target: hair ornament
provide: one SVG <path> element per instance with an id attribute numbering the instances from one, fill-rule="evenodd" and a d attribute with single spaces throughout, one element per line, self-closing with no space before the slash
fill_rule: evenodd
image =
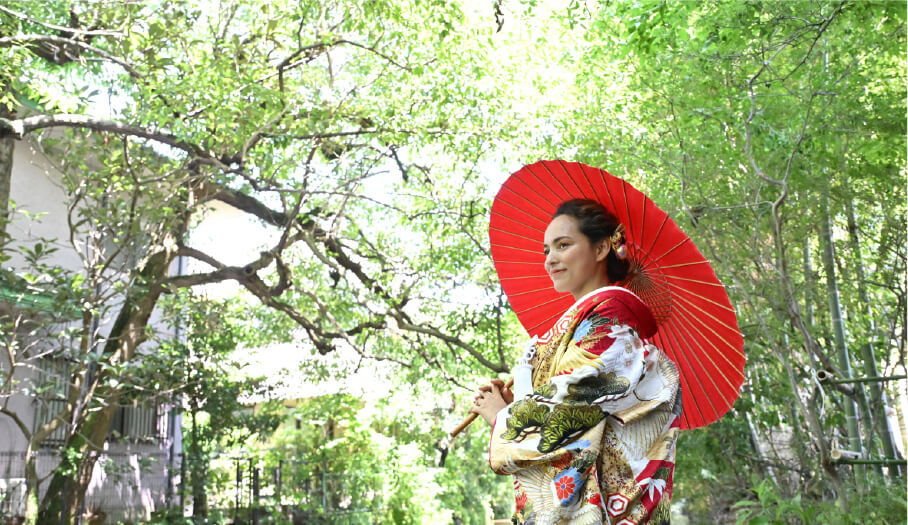
<path id="1" fill-rule="evenodd" d="M 616 256 L 621 260 L 625 260 L 627 256 L 627 251 L 626 246 L 627 245 L 623 244 L 615 250 Z"/>
<path id="2" fill-rule="evenodd" d="M 627 249 L 625 245 L 625 229 L 624 225 L 619 223 L 609 240 L 612 249 L 620 260 L 625 260 L 627 256 Z"/>

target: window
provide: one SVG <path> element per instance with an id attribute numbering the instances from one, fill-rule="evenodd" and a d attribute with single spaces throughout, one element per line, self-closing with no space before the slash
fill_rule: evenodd
<path id="1" fill-rule="evenodd" d="M 137 403 L 120 405 L 114 414 L 107 440 L 118 442 L 128 441 L 132 442 L 163 443 L 168 438 L 169 423 L 169 404 L 157 404 L 150 406 Z M 45 358 L 38 361 L 38 372 L 34 378 L 36 411 L 34 430 L 38 429 L 59 415 L 66 406 L 71 372 L 71 366 L 68 360 L 56 358 Z M 68 424 L 63 424 L 56 428 L 42 443 L 42 447 L 56 448 L 64 446 L 66 440 Z"/>
<path id="2" fill-rule="evenodd" d="M 71 366 L 69 360 L 57 358 L 42 358 L 37 361 L 37 372 L 33 380 L 36 394 L 35 398 L 36 412 L 33 431 L 37 431 L 55 417 L 59 417 L 66 406 L 68 389 L 71 373 Z M 65 442 L 68 424 L 61 424 L 41 443 L 41 447 L 61 447 Z"/>
<path id="3" fill-rule="evenodd" d="M 168 438 L 168 425 L 169 419 L 168 414 L 169 406 L 165 404 L 160 404 L 150 407 L 136 403 L 129 405 L 123 405 L 118 408 L 113 418 L 107 440 L 116 441 L 149 442 L 162 443 Z"/>

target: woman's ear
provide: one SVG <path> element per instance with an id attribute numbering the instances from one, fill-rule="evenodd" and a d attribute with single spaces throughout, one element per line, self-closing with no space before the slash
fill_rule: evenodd
<path id="1" fill-rule="evenodd" d="M 599 242 L 596 249 L 596 261 L 600 262 L 605 260 L 610 250 L 609 245 L 608 238 Z"/>

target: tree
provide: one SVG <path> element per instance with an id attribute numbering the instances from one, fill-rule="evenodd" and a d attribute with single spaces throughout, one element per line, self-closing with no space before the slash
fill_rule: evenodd
<path id="1" fill-rule="evenodd" d="M 194 520 L 205 520 L 208 516 L 208 494 L 211 488 L 209 478 L 211 461 L 221 450 L 234 448 L 256 437 L 266 438 L 280 423 L 281 409 L 279 400 L 267 400 L 269 387 L 264 377 L 240 377 L 233 356 L 240 341 L 252 339 L 244 334 L 253 328 L 243 324 L 241 315 L 230 311 L 229 306 L 178 293 L 165 302 L 171 322 L 180 324 L 180 333 L 185 333 L 185 340 L 173 339 L 161 341 L 153 354 L 144 357 L 131 384 L 138 388 L 154 385 L 168 392 L 183 405 L 186 431 L 184 439 L 181 471 L 187 473 L 180 490 L 190 487 Z M 266 398 L 259 410 L 248 410 L 254 399 Z"/>
<path id="2" fill-rule="evenodd" d="M 82 304 L 81 279 L 65 272 L 46 261 L 56 250 L 47 240 L 41 239 L 32 244 L 17 247 L 27 265 L 26 271 L 18 275 L 0 268 L 0 289 L 4 306 L 0 311 L 0 330 L 4 352 L 0 361 L 3 373 L 0 383 L 0 414 L 12 421 L 27 442 L 24 465 L 26 488 L 26 518 L 33 523 L 38 510 L 39 483 L 37 457 L 42 444 L 66 424 L 68 415 L 85 408 L 69 405 L 61 411 L 55 402 L 65 398 L 79 384 L 71 385 L 68 379 L 70 368 L 67 358 L 71 347 L 87 343 L 88 332 L 79 334 L 80 311 L 73 305 Z M 14 402 L 17 393 L 31 396 L 40 412 L 53 415 L 29 425 Z M 0 239 L 0 262 L 11 258 L 11 238 L 3 235 Z M 78 382 L 86 372 L 85 368 L 73 371 Z M 39 362 L 49 359 L 49 366 L 41 367 Z M 7 221 L 0 217 L 0 225 L 6 226 Z"/>
<path id="3" fill-rule="evenodd" d="M 835 351 L 833 317 L 824 285 L 838 288 L 846 344 L 863 353 L 845 357 L 853 370 L 903 370 L 906 334 L 905 232 L 905 13 L 898 2 L 573 2 L 552 17 L 536 2 L 497 2 L 481 15 L 455 4 L 412 0 L 363 2 L 235 2 L 206 10 L 189 1 L 115 5 L 14 2 L 0 8 L 1 141 L 34 139 L 61 161 L 73 221 L 72 239 L 85 258 L 82 272 L 22 271 L 30 288 L 61 292 L 81 308 L 73 337 L 77 362 L 63 413 L 72 458 L 99 446 L 122 391 L 118 377 L 137 360 L 151 314 L 163 295 L 206 284 L 235 280 L 249 297 L 270 310 L 265 325 L 280 339 L 300 330 L 318 353 L 343 347 L 398 366 L 404 380 L 429 375 L 436 385 L 467 385 L 478 373 L 505 373 L 519 330 L 494 279 L 484 238 L 488 205 L 481 165 L 508 162 L 514 149 L 521 161 L 568 154 L 627 178 L 672 214 L 712 261 L 738 309 L 749 357 L 747 390 L 727 419 L 690 435 L 689 477 L 679 477 L 678 493 L 726 481 L 731 488 L 706 499 L 708 510 L 767 492 L 740 472 L 741 460 L 776 474 L 784 502 L 801 493 L 817 505 L 850 493 L 857 478 L 830 454 L 848 432 L 839 406 L 859 396 L 861 387 L 834 390 L 815 381 L 816 370 L 844 375 Z M 226 264 L 190 245 L 191 224 L 214 200 L 233 206 L 271 228 L 274 241 L 242 264 Z M 64 467 L 51 480 L 44 515 L 48 520 L 78 507 L 80 492 L 61 499 L 61 485 L 72 471 L 83 488 L 92 467 L 91 459 Z M 858 406 L 860 441 L 873 451 L 886 431 L 876 429 L 885 389 Z M 204 273 L 173 276 L 168 270 L 177 256 L 209 265 Z M 817 263 L 823 242 L 818 224 L 828 216 L 833 259 L 827 268 Z M 791 431 L 798 449 L 792 459 L 774 448 L 781 430 Z M 733 450 L 734 459 L 702 466 L 720 450 Z M 91 323 L 110 316 L 113 329 L 99 333 Z M 109 109 L 99 112 L 99 94 L 110 97 Z M 844 235 L 849 229 L 859 234 L 857 246 Z"/>
<path id="4" fill-rule="evenodd" d="M 487 522 L 489 510 L 497 511 L 496 516 L 507 515 L 512 499 L 510 481 L 487 475 L 485 431 L 467 433 L 458 439 L 444 468 L 438 468 L 437 452 L 427 435 L 444 435 L 440 410 L 425 411 L 418 405 L 432 399 L 431 392 L 412 391 L 407 385 L 367 401 L 351 394 L 332 394 L 299 401 L 268 443 L 264 459 L 265 471 L 281 466 L 283 502 L 291 502 L 294 509 L 325 518 L 325 523 L 404 523 L 409 524 L 449 522 L 480 525 Z M 366 511 L 359 520 L 343 515 L 344 511 Z"/>
<path id="5" fill-rule="evenodd" d="M 828 483 L 844 495 L 841 479 L 851 474 L 829 456 L 840 436 L 848 435 L 840 408 L 822 410 L 814 373 L 821 369 L 843 378 L 846 365 L 872 359 L 882 371 L 903 360 L 905 248 L 889 241 L 893 231 L 905 231 L 905 96 L 905 16 L 902 4 L 887 2 L 676 3 L 657 1 L 603 4 L 586 15 L 576 11 L 567 21 L 586 43 L 576 53 L 578 98 L 553 123 L 565 143 L 578 144 L 580 158 L 630 179 L 677 218 L 711 260 L 738 310 L 747 345 L 750 396 L 741 396 L 735 412 L 753 415 L 760 439 L 773 443 L 772 432 L 787 423 L 805 450 L 791 461 L 772 451 L 756 460 L 791 473 L 780 480 L 784 494 L 807 493 L 822 499 Z M 836 258 L 828 269 L 803 264 L 810 252 L 820 254 L 821 201 L 828 196 L 831 231 L 845 231 L 848 202 L 858 203 L 854 224 L 862 232 L 860 252 L 873 255 L 878 279 L 862 277 L 843 235 L 832 235 Z M 829 291 L 821 287 L 827 274 L 840 291 L 852 348 L 876 340 L 892 350 L 838 359 L 835 349 Z M 851 430 L 858 442 L 877 442 L 866 410 L 860 410 L 864 424 Z M 860 398 L 863 386 L 842 388 L 842 407 Z M 701 432 L 724 435 L 723 427 L 734 424 L 735 415 Z M 882 395 L 874 390 L 869 406 L 882 407 Z M 750 439 L 744 431 L 735 438 L 746 443 Z"/>
<path id="6" fill-rule="evenodd" d="M 491 139 L 509 131 L 496 106 L 503 84 L 481 80 L 495 70 L 476 37 L 491 33 L 491 23 L 471 29 L 458 5 L 445 2 L 268 2 L 235 1 L 207 10 L 192 2 L 126 3 L 10 2 L 0 10 L 0 44 L 5 56 L 0 83 L 8 116 L 0 120 L 0 140 L 35 138 L 60 162 L 71 213 L 71 248 L 83 255 L 84 270 L 71 274 L 83 304 L 76 361 L 66 409 L 54 419 L 67 422 L 67 457 L 80 459 L 53 474 L 42 507 L 42 521 L 58 520 L 76 513 L 93 469 L 92 450 L 100 449 L 123 391 L 117 377 L 140 357 L 150 317 L 163 295 L 185 288 L 231 280 L 304 332 L 310 344 L 324 354 L 343 344 L 369 358 L 391 361 L 422 375 L 424 367 L 453 383 L 478 367 L 496 373 L 507 370 L 508 329 L 503 300 L 492 282 L 479 222 L 485 211 L 475 167 Z M 214 200 L 231 205 L 272 228 L 278 240 L 240 265 L 227 265 L 189 245 L 190 220 Z M 170 275 L 176 257 L 192 258 L 210 266 L 210 271 L 191 275 Z M 445 293 L 472 285 L 472 307 L 451 313 Z M 114 321 L 108 332 L 93 329 L 106 314 Z M 75 490 L 63 491 L 68 476 L 74 478 Z M 111 103 L 99 115 L 99 103 L 105 95 Z M 477 269 L 467 280 L 461 270 L 466 267 Z"/>

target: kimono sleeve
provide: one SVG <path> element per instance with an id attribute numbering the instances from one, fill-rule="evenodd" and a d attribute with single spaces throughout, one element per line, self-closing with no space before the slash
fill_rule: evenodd
<path id="1" fill-rule="evenodd" d="M 623 412 L 635 402 L 634 390 L 644 375 L 646 367 L 646 348 L 635 329 L 630 326 L 615 304 L 606 301 L 591 310 L 576 326 L 572 334 L 565 334 L 562 343 L 564 350 L 553 365 L 551 377 L 548 382 L 536 388 L 533 393 L 518 399 L 499 412 L 494 425 L 490 445 L 490 465 L 497 473 L 507 473 L 531 466 L 555 462 L 568 450 L 581 451 L 590 447 L 596 447 L 601 440 L 604 420 L 617 412 Z"/>

